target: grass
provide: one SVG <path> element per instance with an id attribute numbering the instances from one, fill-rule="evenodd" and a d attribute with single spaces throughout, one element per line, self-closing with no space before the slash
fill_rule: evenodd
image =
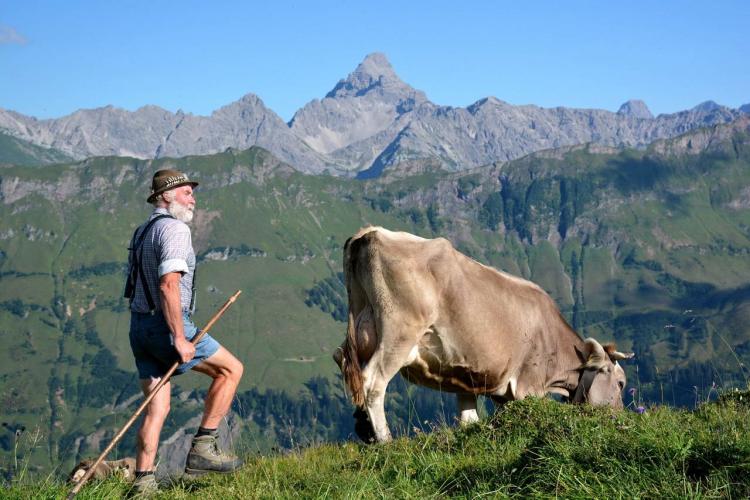
<path id="1" fill-rule="evenodd" d="M 738 498 L 750 496 L 750 391 L 723 394 L 716 403 L 705 403 L 692 412 L 663 406 L 648 408 L 642 413 L 561 404 L 548 399 L 532 399 L 511 403 L 493 416 L 467 428 L 441 428 L 411 439 L 403 438 L 384 445 L 367 446 L 353 443 L 329 444 L 293 452 L 283 456 L 249 457 L 243 470 L 228 476 L 208 476 L 194 481 L 176 480 L 162 488 L 160 498 L 360 498 L 418 498 L 441 497 L 477 498 L 484 496 L 595 498 L 677 497 Z M 6 498 L 59 498 L 67 491 L 65 486 L 48 479 L 40 484 L 16 484 L 2 493 Z M 126 496 L 128 486 L 114 479 L 86 486 L 78 498 L 118 498 Z"/>

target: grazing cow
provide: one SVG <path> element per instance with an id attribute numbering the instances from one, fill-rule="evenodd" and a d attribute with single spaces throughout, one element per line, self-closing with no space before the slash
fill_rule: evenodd
<path id="1" fill-rule="evenodd" d="M 498 404 L 532 395 L 561 394 L 566 400 L 623 408 L 621 393 L 625 383 L 625 373 L 616 361 L 634 356 L 616 351 L 613 345 L 602 346 L 594 339 L 584 340 L 569 326 L 548 294 L 535 284 L 483 265 L 457 251 L 443 238 L 428 240 L 403 232 L 394 232 L 378 227 L 361 228 L 344 246 L 344 267 L 349 306 L 347 338 L 334 355 L 358 411 L 356 430 L 364 440 L 368 439 L 366 427 L 380 443 L 391 439 L 384 412 L 384 397 L 387 384 L 399 371 L 409 381 L 435 389 L 456 393 L 461 423 L 477 421 L 477 394 L 489 396 Z M 365 410 L 372 426 L 364 425 Z"/>
<path id="2" fill-rule="evenodd" d="M 111 476 L 120 475 L 125 481 L 132 482 L 135 478 L 136 464 L 134 458 L 130 457 L 119 460 L 109 461 L 103 460 L 97 467 L 91 478 L 99 480 L 105 479 Z M 91 467 L 96 460 L 88 459 L 80 462 L 72 471 L 69 476 L 68 481 L 73 484 L 77 484 Z"/>

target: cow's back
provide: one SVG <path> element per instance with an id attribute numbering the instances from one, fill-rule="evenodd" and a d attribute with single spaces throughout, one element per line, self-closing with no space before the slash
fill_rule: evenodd
<path id="1" fill-rule="evenodd" d="M 374 227 L 351 241 L 352 277 L 375 311 L 375 315 L 384 325 L 392 318 L 396 328 L 405 330 L 398 335 L 412 336 L 418 347 L 418 355 L 405 370 L 405 375 L 415 382 L 449 391 L 462 392 L 473 386 L 476 392 L 489 392 L 514 398 L 516 393 L 536 384 L 535 378 L 543 379 L 544 371 L 538 368 L 546 362 L 545 354 L 555 350 L 556 330 L 566 327 L 552 299 L 537 285 L 483 265 L 455 250 L 447 240 L 441 238 L 429 240 L 406 233 L 397 233 Z M 525 378 L 520 390 L 517 386 L 519 378 Z"/>

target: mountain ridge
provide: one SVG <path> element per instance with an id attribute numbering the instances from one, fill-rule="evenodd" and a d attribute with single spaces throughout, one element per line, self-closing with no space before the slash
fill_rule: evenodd
<path id="1" fill-rule="evenodd" d="M 353 176 L 381 172 L 406 160 L 440 161 L 447 170 L 463 170 L 494 162 L 514 159 L 538 150 L 590 142 L 617 147 L 644 147 L 656 140 L 672 137 L 701 126 L 730 122 L 747 111 L 747 105 L 733 110 L 708 100 L 686 110 L 654 117 L 644 102 L 636 99 L 628 100 L 616 111 L 559 107 L 545 108 L 533 105 L 514 105 L 492 96 L 481 98 L 465 108 L 435 104 L 425 94 L 402 81 L 384 54 L 374 53 L 368 55 L 347 77 L 338 81 L 322 99 L 313 99 L 298 110 L 289 122 L 285 122 L 256 95 L 251 93 L 204 116 L 178 111 L 173 113 L 154 105 L 143 106 L 132 112 L 112 106 L 77 111 L 63 117 L 41 120 L 0 108 L 0 128 L 10 135 L 40 146 L 57 149 L 76 159 L 92 156 L 129 156 L 144 159 L 218 153 L 228 148 L 246 149 L 257 144 L 303 172 Z"/>

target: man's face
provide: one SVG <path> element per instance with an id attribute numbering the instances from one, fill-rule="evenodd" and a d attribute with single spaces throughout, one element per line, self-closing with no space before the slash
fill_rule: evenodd
<path id="1" fill-rule="evenodd" d="M 196 203 L 195 198 L 193 194 L 193 190 L 192 186 L 187 185 L 185 186 L 181 186 L 175 189 L 175 201 L 184 206 L 194 209 Z"/>
<path id="2" fill-rule="evenodd" d="M 172 216 L 185 223 L 190 223 L 193 218 L 193 213 L 196 201 L 193 194 L 193 190 L 190 185 L 177 187 L 173 191 L 173 197 L 169 203 L 167 208 Z"/>

